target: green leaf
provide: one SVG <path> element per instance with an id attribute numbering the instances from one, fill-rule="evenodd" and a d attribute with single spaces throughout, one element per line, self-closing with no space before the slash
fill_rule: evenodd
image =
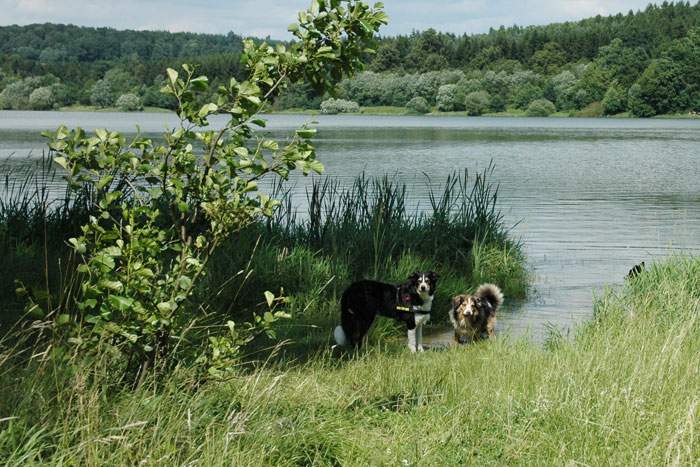
<path id="1" fill-rule="evenodd" d="M 191 80 L 190 84 L 194 87 L 193 88 L 199 91 L 203 91 L 207 89 L 209 85 L 208 78 L 205 76 L 201 76 Z"/>
<path id="2" fill-rule="evenodd" d="M 170 81 L 173 85 L 177 82 L 179 75 L 177 71 L 171 68 L 167 68 L 167 71 L 168 77 Z"/>
<path id="3" fill-rule="evenodd" d="M 183 290 L 188 290 L 191 288 L 192 284 L 192 280 L 187 276 L 181 276 L 179 279 L 179 287 Z"/>
<path id="4" fill-rule="evenodd" d="M 63 168 L 67 170 L 68 170 L 68 164 L 66 158 L 62 157 L 54 157 L 54 162 Z"/>
<path id="5" fill-rule="evenodd" d="M 239 147 L 241 146 L 234 148 L 234 153 L 240 156 L 241 157 L 248 157 L 249 153 L 248 149 L 245 147 Z"/>
<path id="6" fill-rule="evenodd" d="M 85 243 L 75 238 L 70 238 L 68 241 L 79 254 L 83 254 L 85 253 L 87 249 Z"/>
<path id="7" fill-rule="evenodd" d="M 272 307 L 275 297 L 274 294 L 268 291 L 265 291 L 264 293 L 268 307 Z"/>
<path id="8" fill-rule="evenodd" d="M 121 296 L 111 295 L 108 297 L 109 304 L 121 311 L 127 310 L 133 307 L 135 301 L 131 298 Z"/>
<path id="9" fill-rule="evenodd" d="M 113 176 L 109 175 L 106 176 L 101 178 L 97 184 L 96 187 L 97 190 L 101 190 L 107 186 L 109 184 L 110 184 L 113 179 Z"/>
<path id="10" fill-rule="evenodd" d="M 295 132 L 300 138 L 307 139 L 311 138 L 317 133 L 317 129 L 307 128 L 302 128 L 304 129 L 299 129 Z"/>
<path id="11" fill-rule="evenodd" d="M 310 161 L 308 161 L 307 164 L 308 169 L 309 169 L 319 174 L 323 173 L 324 169 L 323 165 L 320 161 L 314 160 Z"/>
<path id="12" fill-rule="evenodd" d="M 157 309 L 162 313 L 168 313 L 173 311 L 174 307 L 172 303 L 168 302 L 162 302 L 157 304 Z"/>
<path id="13" fill-rule="evenodd" d="M 60 326 L 69 324 L 70 322 L 70 316 L 67 314 L 61 314 L 59 315 L 58 315 L 56 320 L 56 324 Z"/>
<path id="14" fill-rule="evenodd" d="M 202 106 L 198 113 L 199 118 L 203 118 L 218 111 L 218 106 L 213 103 L 209 103 Z"/>

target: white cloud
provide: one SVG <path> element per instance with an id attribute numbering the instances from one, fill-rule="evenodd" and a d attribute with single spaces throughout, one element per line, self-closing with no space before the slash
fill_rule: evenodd
<path id="1" fill-rule="evenodd" d="M 243 35 L 270 36 L 276 38 L 288 37 L 287 26 L 296 19 L 296 11 L 307 7 L 309 0 L 274 1 L 270 0 L 169 0 L 0 0 L 1 24 L 25 24 L 41 22 L 69 23 L 94 26 L 109 26 L 121 29 L 159 29 L 213 33 L 235 32 Z M 386 9 L 391 19 L 389 26 L 382 31 L 384 35 L 408 33 L 429 28 L 456 33 L 476 33 L 500 26 L 540 24 L 579 19 L 592 16 L 613 14 L 644 8 L 649 0 L 434 0 L 385 0 Z"/>

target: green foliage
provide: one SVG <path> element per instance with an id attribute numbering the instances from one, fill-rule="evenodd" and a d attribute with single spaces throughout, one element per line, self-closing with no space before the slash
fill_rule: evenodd
<path id="1" fill-rule="evenodd" d="M 663 58 L 658 60 L 654 60 L 644 72 L 634 86 L 634 92 L 630 92 L 630 111 L 636 116 L 642 117 L 660 114 L 669 113 L 675 110 L 685 109 L 689 106 L 688 95 L 685 89 L 685 77 L 681 65 L 667 58 Z"/>
<path id="2" fill-rule="evenodd" d="M 602 117 L 604 115 L 604 111 L 603 106 L 601 102 L 593 102 L 588 105 L 582 109 L 577 111 L 573 114 L 575 117 L 594 118 Z"/>
<path id="3" fill-rule="evenodd" d="M 576 87 L 577 83 L 577 78 L 571 71 L 565 70 L 550 79 L 544 96 L 556 103 L 557 108 L 564 110 L 570 110 L 577 107 L 576 96 L 577 91 Z"/>
<path id="4" fill-rule="evenodd" d="M 451 111 L 462 110 L 464 107 L 464 96 L 457 84 L 446 84 L 439 87 L 436 96 L 436 105 L 438 110 L 443 111 Z"/>
<path id="5" fill-rule="evenodd" d="M 31 109 L 36 110 L 48 110 L 54 107 L 54 98 L 52 88 L 47 86 L 37 88 L 29 95 L 28 104 Z"/>
<path id="6" fill-rule="evenodd" d="M 360 109 L 359 105 L 356 102 L 340 99 L 331 98 L 324 101 L 320 104 L 320 109 L 323 114 L 353 113 L 357 113 Z"/>
<path id="7" fill-rule="evenodd" d="M 490 71 L 512 75 L 527 67 L 548 77 L 567 70 L 580 78 L 576 68 L 582 64 L 593 63 L 596 67 L 588 71 L 580 86 L 563 96 L 554 94 L 546 83 L 533 83 L 545 89 L 544 97 L 555 102 L 560 109 L 573 110 L 601 100 L 612 82 L 616 81 L 627 90 L 636 81 L 652 60 L 673 54 L 672 60 L 679 63 L 692 62 L 699 54 L 693 51 L 690 36 L 700 25 L 700 4 L 692 5 L 685 2 L 669 2 L 634 13 L 542 26 L 495 28 L 486 34 L 458 35 L 437 32 L 431 29 L 406 36 L 380 38 L 377 55 L 364 54 L 371 70 L 392 75 L 377 87 L 384 90 L 366 101 L 355 95 L 341 96 L 356 101 L 363 106 L 391 105 L 403 106 L 414 96 L 421 95 L 434 105 L 438 87 L 453 81 L 417 85 L 418 75 L 438 70 Z M 136 92 L 146 105 L 174 108 L 172 101 L 159 102 L 153 84 L 165 68 L 181 62 L 185 58 L 215 83 L 213 89 L 231 76 L 244 80 L 243 39 L 232 33 L 223 35 L 111 30 L 47 24 L 0 27 L 0 71 L 19 79 L 51 73 L 58 77 L 68 90 L 64 104 L 90 103 L 90 91 L 97 81 L 105 79 L 110 83 L 114 99 L 127 92 Z M 504 110 L 519 85 L 512 84 L 506 92 L 483 86 L 491 96 L 493 110 Z M 323 92 L 304 92 L 306 99 L 298 95 L 295 102 L 277 104 L 277 108 L 299 107 L 318 108 Z M 698 101 L 696 80 L 688 79 L 686 83 L 689 103 Z M 697 76 L 697 71 L 688 68 L 686 76 Z M 463 95 L 480 90 L 468 89 Z M 0 82 L 0 92 L 6 86 Z"/>
<path id="8" fill-rule="evenodd" d="M 604 115 L 612 115 L 621 113 L 627 110 L 627 96 L 628 92 L 615 82 L 607 90 L 602 103 Z"/>
<path id="9" fill-rule="evenodd" d="M 113 106 L 115 99 L 114 92 L 110 83 L 106 80 L 103 79 L 96 82 L 90 94 L 90 102 L 95 106 L 103 108 Z"/>
<path id="10" fill-rule="evenodd" d="M 382 339 L 380 349 L 369 347 L 356 356 L 343 357 L 327 352 L 329 332 L 338 316 L 333 302 L 318 302 L 308 309 L 309 318 L 286 328 L 284 336 L 303 341 L 301 348 L 283 347 L 264 364 L 253 360 L 249 370 L 224 382 L 200 382 L 189 368 L 181 368 L 166 377 L 149 377 L 141 389 L 118 389 L 109 373 L 72 370 L 49 354 L 43 359 L 23 359 L 8 345 L 0 345 L 0 357 L 4 378 L 0 378 L 0 412 L 4 419 L 0 444 L 0 456 L 7 464 L 134 465 L 146 459 L 168 464 L 303 465 L 439 465 L 490 464 L 565 465 L 572 462 L 590 465 L 695 465 L 700 450 L 697 437 L 698 395 L 700 391 L 697 356 L 700 352 L 700 258 L 674 258 L 654 266 L 631 282 L 604 292 L 595 302 L 595 318 L 570 333 L 552 331 L 544 345 L 526 338 L 500 337 L 491 341 L 416 356 L 405 351 L 405 337 Z M 387 446 L 387 433 L 399 434 L 401 441 Z M 410 258 L 401 261 L 401 268 L 421 263 Z M 487 397 L 478 388 L 496 388 Z"/>
<path id="11" fill-rule="evenodd" d="M 556 111 L 554 104 L 550 101 L 546 99 L 538 99 L 531 102 L 527 108 L 527 116 L 534 117 L 546 117 L 550 115 Z"/>
<path id="12" fill-rule="evenodd" d="M 75 323 L 64 334 L 82 351 L 94 351 L 98 343 L 107 343 L 123 352 L 144 373 L 157 357 L 170 357 L 201 312 L 189 299 L 206 269 L 206 264 L 223 240 L 265 217 L 271 217 L 278 203 L 260 188 L 257 181 L 269 177 L 285 180 L 294 169 L 306 174 L 324 170 L 310 141 L 315 131 L 302 126 L 285 145 L 256 134 L 255 128 L 266 125 L 258 116 L 288 82 L 306 81 L 322 89 L 331 89 L 335 81 L 361 67 L 360 57 L 370 47 L 373 35 L 387 19 L 380 9 L 372 9 L 360 2 L 345 3 L 316 1 L 307 12 L 299 13 L 299 23 L 289 27 L 299 41 L 290 48 L 246 41 L 243 55 L 249 75 L 242 83 L 233 78 L 217 90 L 218 100 L 200 105 L 199 98 L 208 93 L 208 78 L 196 75 L 192 67 L 184 64 L 181 72 L 168 68 L 168 81 L 162 91 L 175 97 L 180 125 L 166 133 L 161 144 L 140 135 L 129 141 L 117 133 L 98 129 L 92 137 L 81 129 L 69 130 L 63 127 L 48 135 L 55 162 L 66 170 L 70 188 L 90 191 L 94 204 L 88 223 L 82 226 L 80 235 L 68 241 L 79 259 L 80 293 L 76 298 L 77 312 L 63 326 Z M 216 375 L 229 366 L 245 336 L 231 320 L 223 332 L 209 335 L 210 349 L 203 357 Z M 264 294 L 270 311 L 255 318 L 255 327 L 266 329 L 284 313 L 274 310 L 279 302 L 272 293 Z M 207 129 L 210 115 L 223 114 L 230 118 L 221 130 Z M 113 74 L 102 83 L 115 82 Z"/>
<path id="13" fill-rule="evenodd" d="M 615 38 L 609 45 L 601 47 L 595 61 L 603 72 L 607 82 L 617 81 L 624 87 L 628 87 L 635 82 L 647 66 L 649 62 L 649 55 L 643 48 L 637 47 L 625 47 L 623 41 L 619 38 Z"/>
<path id="14" fill-rule="evenodd" d="M 546 75 L 557 73 L 560 67 L 566 63 L 566 54 L 558 43 L 554 42 L 548 42 L 543 48 L 535 52 L 530 60 L 531 67 L 533 71 Z"/>
<path id="15" fill-rule="evenodd" d="M 514 90 L 514 94 L 511 101 L 514 106 L 519 109 L 526 109 L 533 101 L 544 98 L 544 92 L 542 88 L 532 83 L 525 83 L 525 84 Z"/>
<path id="16" fill-rule="evenodd" d="M 486 112 L 489 108 L 491 100 L 490 95 L 485 91 L 477 91 L 468 94 L 465 98 L 465 108 L 469 115 L 476 116 L 480 115 Z"/>
<path id="17" fill-rule="evenodd" d="M 36 90 L 40 88 L 50 88 L 51 91 L 58 81 L 53 75 L 43 75 L 45 76 L 31 77 L 14 81 L 7 85 L 4 90 L 0 93 L 0 109 L 21 110 L 26 110 L 32 108 L 30 101 L 31 94 Z M 41 104 L 51 99 L 44 89 L 35 96 L 36 103 Z"/>
<path id="18" fill-rule="evenodd" d="M 143 106 L 138 96 L 132 93 L 126 93 L 128 94 L 123 94 L 116 100 L 115 105 L 117 108 L 123 111 L 132 111 L 143 110 Z"/>
<path id="19" fill-rule="evenodd" d="M 594 62 L 586 66 L 576 86 L 577 93 L 574 98 L 575 103 L 578 108 L 584 107 L 592 102 L 602 100 L 609 85 L 610 81 L 607 72 Z"/>
<path id="20" fill-rule="evenodd" d="M 424 98 L 420 96 L 416 96 L 409 101 L 406 105 L 407 108 L 412 111 L 421 114 L 425 114 L 430 112 L 430 107 L 428 101 Z"/>

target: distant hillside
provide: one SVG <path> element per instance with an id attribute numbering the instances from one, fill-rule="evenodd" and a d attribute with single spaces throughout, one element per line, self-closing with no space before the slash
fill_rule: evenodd
<path id="1" fill-rule="evenodd" d="M 532 101 L 545 98 L 555 104 L 557 110 L 577 110 L 599 101 L 608 93 L 610 109 L 628 110 L 628 92 L 652 64 L 645 90 L 635 89 L 634 102 L 646 105 L 638 114 L 650 115 L 697 108 L 694 82 L 700 82 L 693 66 L 694 42 L 679 44 L 693 29 L 700 27 L 700 2 L 665 2 L 659 6 L 651 5 L 642 11 L 544 26 L 500 27 L 485 34 L 457 35 L 429 30 L 405 36 L 380 38 L 376 55 L 366 57 L 368 68 L 381 76 L 366 75 L 343 84 L 344 95 L 365 105 L 405 105 L 414 97 L 424 97 L 428 105 L 440 109 L 465 110 L 465 95 L 484 91 L 481 95 L 473 96 L 472 103 L 480 111 L 500 111 L 511 106 L 525 110 Z M 171 107 L 174 103 L 159 93 L 165 68 L 186 62 L 194 64 L 215 83 L 233 76 L 241 77 L 242 38 L 234 33 L 223 35 L 118 30 L 50 24 L 0 27 L 0 109 L 45 109 L 77 104 L 113 107 L 121 96 L 128 95 L 122 102 L 128 108 L 146 106 Z M 296 86 L 277 104 L 281 107 L 317 107 L 322 97 L 302 85 Z M 658 96 L 657 103 L 646 104 L 646 95 L 658 93 L 653 80 L 667 83 L 676 79 L 679 96 Z M 457 92 L 443 92 L 443 106 L 439 106 L 439 86 L 457 85 Z M 499 74 L 500 78 L 483 83 L 487 71 Z M 660 66 L 654 62 L 666 58 Z"/>
<path id="2" fill-rule="evenodd" d="M 515 60 L 523 64 L 529 64 L 536 53 L 548 43 L 556 43 L 562 52 L 565 62 L 589 61 L 596 57 L 601 46 L 608 45 L 613 39 L 620 38 L 624 47 L 640 47 L 652 56 L 657 56 L 664 45 L 673 40 L 685 37 L 692 28 L 700 26 L 700 1 L 693 5 L 689 2 L 664 2 L 660 6 L 650 5 L 643 11 L 604 17 L 599 16 L 579 21 L 527 27 L 516 26 L 493 29 L 488 34 L 468 35 L 457 35 L 429 30 L 405 36 L 392 37 L 383 39 L 376 58 L 372 62 L 371 68 L 377 71 L 401 69 L 408 71 L 426 71 L 444 68 L 482 68 L 501 60 Z"/>

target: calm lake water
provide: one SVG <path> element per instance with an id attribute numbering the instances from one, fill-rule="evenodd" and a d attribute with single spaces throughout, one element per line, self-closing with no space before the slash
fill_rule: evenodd
<path id="1" fill-rule="evenodd" d="M 700 250 L 700 120 L 638 120 L 424 117 L 323 116 L 269 115 L 268 131 L 283 139 L 291 129 L 314 119 L 318 121 L 317 149 L 328 175 L 350 181 L 357 173 L 389 174 L 411 183 L 410 200 L 418 206 L 426 204 L 427 185 L 440 186 L 447 174 L 455 170 L 481 171 L 493 160 L 496 166 L 494 181 L 500 183 L 500 205 L 515 233 L 524 243 L 530 267 L 534 275 L 534 291 L 526 303 L 510 303 L 499 317 L 499 331 L 517 334 L 528 332 L 540 340 L 550 324 L 565 329 L 591 316 L 593 296 L 607 285 L 620 285 L 627 271 L 642 259 L 649 263 L 672 254 L 698 254 Z M 18 174 L 42 154 L 44 143 L 39 131 L 56 128 L 60 123 L 91 129 L 101 127 L 133 133 L 137 123 L 143 132 L 156 134 L 177 121 L 171 114 L 0 112 L 0 168 Z M 305 180 L 298 181 L 298 198 L 302 203 Z"/>

